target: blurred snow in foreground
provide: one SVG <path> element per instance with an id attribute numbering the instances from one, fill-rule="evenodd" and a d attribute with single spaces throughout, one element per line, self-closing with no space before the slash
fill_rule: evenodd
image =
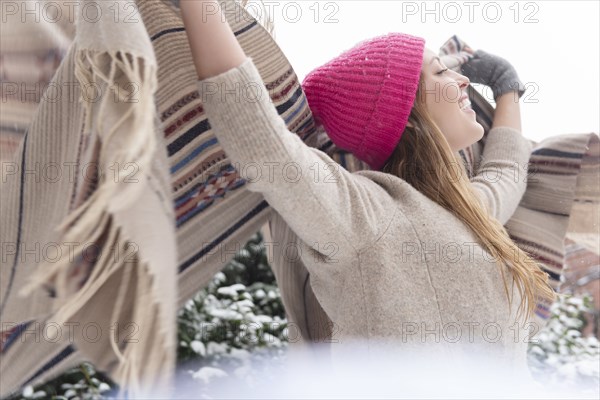
<path id="1" fill-rule="evenodd" d="M 177 390 L 173 398 L 214 398 L 259 399 L 282 398 L 336 398 L 341 399 L 388 398 L 540 398 L 548 399 L 557 398 L 600 398 L 600 389 L 572 379 L 567 385 L 545 382 L 542 376 L 535 380 L 528 374 L 521 374 L 499 367 L 493 358 L 484 354 L 444 363 L 435 354 L 415 356 L 408 355 L 404 358 L 382 356 L 374 363 L 365 362 L 364 358 L 347 355 L 346 363 L 332 367 L 328 353 L 320 351 L 318 346 L 312 349 L 297 347 L 289 350 L 286 357 L 276 357 L 272 359 L 260 352 L 256 354 L 245 352 L 233 356 L 241 362 L 231 369 L 225 368 L 203 367 L 196 371 L 187 371 L 193 374 L 196 385 L 175 383 Z M 249 369 L 255 373 L 248 374 Z"/>

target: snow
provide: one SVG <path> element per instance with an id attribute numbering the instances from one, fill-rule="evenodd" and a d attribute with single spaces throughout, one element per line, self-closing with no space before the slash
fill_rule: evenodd
<path id="1" fill-rule="evenodd" d="M 254 307 L 254 303 L 250 300 L 246 299 L 233 303 L 233 305 L 240 313 L 245 314 L 249 313 L 251 312 L 253 307 Z"/>
<path id="2" fill-rule="evenodd" d="M 190 343 L 190 346 L 194 352 L 204 357 L 205 355 L 206 357 L 206 349 L 205 344 L 197 340 L 195 340 Z"/>
<path id="3" fill-rule="evenodd" d="M 214 398 L 332 398 L 482 398 L 590 398 L 582 395 L 578 389 L 566 390 L 537 384 L 524 377 L 522 381 L 507 370 L 493 364 L 489 356 L 473 354 L 473 359 L 456 360 L 460 368 L 448 369 L 446 364 L 436 364 L 437 354 L 426 354 L 407 363 L 399 363 L 396 357 L 382 355 L 376 363 L 366 363 L 361 354 L 349 355 L 347 361 L 331 369 L 327 360 L 331 357 L 326 350 L 322 353 L 317 349 L 311 349 L 307 358 L 299 357 L 292 363 L 282 363 L 266 358 L 260 359 L 261 351 L 249 352 L 240 349 L 233 351 L 232 357 L 241 362 L 225 367 L 202 369 L 194 374 L 195 379 L 204 383 L 211 383 L 210 389 L 204 386 L 191 390 L 200 390 Z M 575 378 L 580 371 L 579 366 L 572 365 L 563 369 L 562 375 Z M 176 398 L 197 398 L 194 392 L 186 393 L 181 390 Z M 506 379 L 511 379 L 511 384 L 506 385 Z M 272 368 L 264 371 L 263 366 Z"/>
<path id="4" fill-rule="evenodd" d="M 218 293 L 225 296 L 235 297 L 238 295 L 238 291 L 240 291 L 245 290 L 246 286 L 242 284 L 235 284 L 228 287 L 221 287 L 217 290 L 217 294 Z"/>
<path id="5" fill-rule="evenodd" d="M 228 345 L 226 343 L 222 343 L 212 342 L 213 341 L 209 342 L 207 348 L 207 352 L 209 355 L 225 353 L 227 352 Z"/>
<path id="6" fill-rule="evenodd" d="M 251 375 L 252 369 L 251 365 L 250 364 L 246 364 L 240 367 L 239 367 L 234 370 L 234 374 L 237 378 L 241 378 L 242 379 L 247 377 Z"/>
<path id="7" fill-rule="evenodd" d="M 98 385 L 98 391 L 101 393 L 110 390 L 110 386 L 107 383 L 103 382 Z"/>
<path id="8" fill-rule="evenodd" d="M 242 319 L 242 315 L 238 312 L 234 310 L 228 309 L 210 309 L 209 311 L 208 309 L 209 314 L 217 318 L 225 320 L 238 320 Z"/>
<path id="9" fill-rule="evenodd" d="M 22 392 L 23 397 L 30 398 L 33 394 L 34 391 L 32 386 L 29 385 L 25 387 L 24 388 Z"/>
<path id="10" fill-rule="evenodd" d="M 264 333 L 263 334 L 263 340 L 267 343 L 273 344 L 276 345 L 280 345 L 281 343 L 281 341 L 279 339 L 267 332 L 266 332 Z"/>
<path id="11" fill-rule="evenodd" d="M 225 282 L 226 280 L 226 275 L 222 272 L 221 271 L 216 274 L 215 275 L 213 279 L 215 282 L 216 283 L 221 282 Z"/>
<path id="12" fill-rule="evenodd" d="M 205 384 L 210 383 L 213 379 L 218 378 L 227 377 L 228 375 L 226 372 L 220 369 L 211 367 L 202 367 L 197 371 L 192 374 L 193 379 L 198 380 Z"/>
<path id="13" fill-rule="evenodd" d="M 252 317 L 251 315 L 252 322 L 265 323 L 265 324 L 273 322 L 273 318 L 267 315 L 253 315 Z"/>
<path id="14" fill-rule="evenodd" d="M 251 353 L 246 350 L 242 349 L 232 348 L 230 352 L 230 356 L 237 359 L 246 361 L 250 359 Z"/>

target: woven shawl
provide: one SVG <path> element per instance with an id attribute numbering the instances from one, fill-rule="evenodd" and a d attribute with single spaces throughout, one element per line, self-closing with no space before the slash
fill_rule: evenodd
<path id="1" fill-rule="evenodd" d="M 79 26 L 75 40 L 54 76 L 53 83 L 96 80 L 107 86 L 112 65 L 122 82 L 139 82 L 138 99 L 153 99 L 128 108 L 117 102 L 101 108 L 98 101 L 92 105 L 73 101 L 56 104 L 42 103 L 15 155 L 16 165 L 56 162 L 82 166 L 103 159 L 106 166 L 116 159 L 136 162 L 136 190 L 118 184 L 107 197 L 101 194 L 106 181 L 94 179 L 48 185 L 20 172 L 2 181 L 2 242 L 23 243 L 27 245 L 66 242 L 65 237 L 81 234 L 74 227 L 86 221 L 86 210 L 67 227 L 62 223 L 82 204 L 97 204 L 93 217 L 103 224 L 78 242 L 121 245 L 129 256 L 133 242 L 135 251 L 128 263 L 95 258 L 90 262 L 44 265 L 8 252 L 2 261 L 0 292 L 3 329 L 0 396 L 27 384 L 36 384 L 87 358 L 133 392 L 140 392 L 142 375 L 150 392 L 167 382 L 174 366 L 175 310 L 202 288 L 267 221 L 281 221 L 260 195 L 247 191 L 243 181 L 218 144 L 203 113 L 196 88 L 196 77 L 181 17 L 168 1 L 137 2 L 139 23 L 126 25 L 108 21 L 94 24 L 93 35 L 86 37 L 85 24 Z M 542 178 L 537 185 L 529 184 L 522 206 L 507 225 L 511 234 L 520 232 L 523 242 L 516 242 L 539 260 L 557 283 L 564 262 L 563 240 L 569 231 L 578 232 L 583 241 L 593 230 L 583 221 L 567 226 L 577 207 L 597 213 L 599 196 L 593 180 L 598 177 L 598 139 L 596 134 L 572 134 L 548 139 L 537 144 L 531 157 Z M 300 135 L 307 145 L 321 148 L 351 172 L 367 167 L 331 143 L 322 127 L 315 126 L 298 78 L 276 43 L 255 19 L 230 0 L 225 7 L 227 19 L 247 55 L 253 58 L 278 111 L 292 133 Z M 57 322 L 96 323 L 107 331 L 114 319 L 123 324 L 138 322 L 138 352 L 131 343 L 115 342 L 105 337 L 97 343 L 91 343 L 75 333 L 73 342 L 65 335 L 53 343 L 25 333 L 38 324 L 38 330 Z M 309 308 L 310 289 L 301 264 L 288 269 L 289 260 L 277 256 L 272 262 L 291 322 L 319 317 L 317 304 Z M 110 125 L 95 126 L 101 115 L 116 121 L 128 112 L 156 128 L 141 129 L 143 123 L 133 117 L 128 119 L 140 135 L 132 135 L 130 126 L 111 136 Z M 488 130 L 494 108 L 473 93 L 479 122 Z M 271 225 L 274 240 L 282 247 L 296 239 L 286 225 Z M 441 50 L 448 66 L 453 57 L 460 62 L 460 41 L 454 37 Z M 461 152 L 471 172 L 485 140 Z M 98 43 L 99 30 L 122 38 L 113 49 Z M 26 298 L 16 295 L 29 282 L 38 283 Z M 113 196 L 118 199 L 119 210 L 111 210 Z M 132 334 L 132 328 L 124 329 L 123 338 Z M 292 270 L 301 273 L 288 280 Z M 127 42 L 134 37 L 137 47 Z M 77 279 L 67 279 L 70 271 Z"/>

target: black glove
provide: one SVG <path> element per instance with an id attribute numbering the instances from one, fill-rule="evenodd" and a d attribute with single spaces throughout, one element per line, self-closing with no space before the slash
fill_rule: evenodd
<path id="1" fill-rule="evenodd" d="M 467 76 L 471 82 L 485 85 L 490 87 L 493 92 L 494 100 L 506 93 L 513 91 L 518 93 L 519 99 L 525 92 L 526 88 L 520 80 L 515 69 L 507 60 L 481 50 L 477 50 L 469 61 L 462 65 L 461 71 L 463 75 Z"/>

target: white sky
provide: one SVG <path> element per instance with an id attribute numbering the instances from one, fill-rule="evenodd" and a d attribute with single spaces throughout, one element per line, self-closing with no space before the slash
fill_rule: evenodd
<path id="1" fill-rule="evenodd" d="M 513 64 L 523 82 L 533 84 L 521 101 L 521 107 L 524 135 L 536 141 L 557 134 L 600 132 L 599 99 L 600 2 L 596 0 L 582 1 L 416 1 L 343 0 L 333 1 L 298 0 L 293 1 L 263 0 L 274 16 L 276 39 L 302 80 L 308 72 L 364 39 L 393 31 L 408 33 L 426 38 L 426 46 L 435 51 L 454 33 L 475 49 L 481 49 L 505 58 Z"/>

